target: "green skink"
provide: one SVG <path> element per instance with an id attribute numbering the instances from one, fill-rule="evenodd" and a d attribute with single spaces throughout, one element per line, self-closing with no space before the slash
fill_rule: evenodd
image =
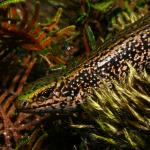
<path id="1" fill-rule="evenodd" d="M 38 88 L 30 91 L 27 91 L 18 97 L 17 104 L 18 109 L 24 112 L 57 112 L 70 111 L 75 109 L 79 105 L 86 102 L 87 97 L 91 92 L 93 88 L 98 89 L 101 85 L 102 81 L 109 83 L 114 79 L 120 81 L 126 77 L 129 71 L 129 66 L 128 68 L 127 62 L 131 64 L 139 73 L 145 68 L 150 68 L 148 67 L 150 60 L 150 15 L 148 15 L 133 24 L 127 29 L 123 31 L 117 36 L 110 40 L 105 42 L 97 51 L 94 55 L 82 64 L 68 74 L 64 76 L 56 78 L 54 81 L 50 81 Z"/>

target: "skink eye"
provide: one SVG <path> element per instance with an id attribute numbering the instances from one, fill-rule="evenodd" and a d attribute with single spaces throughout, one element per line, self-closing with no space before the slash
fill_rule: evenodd
<path id="1" fill-rule="evenodd" d="M 41 93 L 41 97 L 44 98 L 48 98 L 49 97 L 51 92 L 47 90 L 48 91 L 43 91 L 45 92 Z"/>

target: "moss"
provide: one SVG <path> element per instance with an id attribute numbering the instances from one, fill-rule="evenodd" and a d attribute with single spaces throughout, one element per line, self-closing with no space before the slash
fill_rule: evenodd
<path id="1" fill-rule="evenodd" d="M 87 104 L 83 106 L 85 110 L 90 116 L 95 123 L 94 126 L 96 128 L 96 132 L 92 133 L 91 134 L 94 139 L 101 141 L 108 144 L 109 146 L 121 148 L 131 148 L 135 149 L 142 148 L 146 148 L 148 145 L 149 134 L 150 128 L 150 118 L 149 114 L 150 100 L 150 77 L 145 71 L 140 74 L 136 72 L 134 68 L 129 65 L 130 69 L 130 72 L 127 79 L 120 83 L 116 81 L 113 81 L 112 87 L 114 88 L 110 89 L 109 87 L 105 82 L 102 87 L 96 91 L 88 98 Z"/>

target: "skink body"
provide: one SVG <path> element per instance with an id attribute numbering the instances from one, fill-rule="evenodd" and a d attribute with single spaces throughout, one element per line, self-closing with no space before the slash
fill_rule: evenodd
<path id="1" fill-rule="evenodd" d="M 27 91 L 18 97 L 17 107 L 22 111 L 27 112 L 48 112 L 69 111 L 75 109 L 78 105 L 86 101 L 87 97 L 91 91 L 92 88 L 100 88 L 102 81 L 107 81 L 105 82 L 111 83 L 112 79 L 120 80 L 124 79 L 127 75 L 129 71 L 129 67 L 128 67 L 127 63 L 130 63 L 139 73 L 149 64 L 150 60 L 150 19 L 149 15 L 133 24 L 127 29 L 122 32 L 116 37 L 108 41 L 102 45 L 96 53 L 89 59 L 68 74 L 53 81 L 35 90 Z"/>

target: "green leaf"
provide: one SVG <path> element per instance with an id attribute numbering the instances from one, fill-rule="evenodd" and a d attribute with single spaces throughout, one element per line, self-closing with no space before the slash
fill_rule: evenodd
<path id="1" fill-rule="evenodd" d="M 86 33 L 88 38 L 89 44 L 91 49 L 94 50 L 96 49 L 96 43 L 94 34 L 90 26 L 87 26 L 86 29 Z"/>
<path id="2" fill-rule="evenodd" d="M 112 0 L 108 1 L 102 2 L 101 3 L 97 3 L 92 5 L 93 8 L 99 11 L 105 12 L 112 4 L 114 1 Z"/>
<path id="3" fill-rule="evenodd" d="M 8 6 L 9 4 L 13 4 L 23 2 L 25 2 L 25 0 L 6 0 L 2 2 L 0 2 L 0 8 Z"/>

